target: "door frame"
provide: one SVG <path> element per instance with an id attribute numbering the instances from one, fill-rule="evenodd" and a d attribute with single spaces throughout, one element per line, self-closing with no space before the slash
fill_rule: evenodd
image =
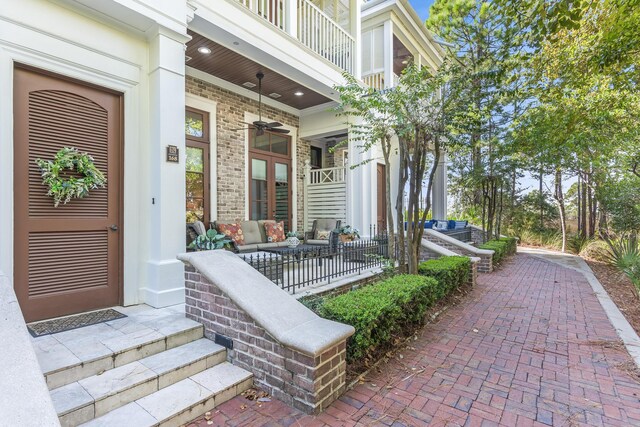
<path id="1" fill-rule="evenodd" d="M 123 305 L 125 296 L 124 287 L 124 237 L 126 229 L 125 223 L 124 198 L 125 154 L 125 92 L 91 82 L 58 73 L 20 62 L 13 62 L 11 101 L 13 114 L 11 120 L 12 124 L 15 123 L 16 104 L 15 93 L 15 70 L 20 69 L 74 84 L 116 95 L 119 101 L 120 121 L 118 140 L 118 149 L 119 153 L 118 166 L 118 175 L 119 184 L 117 190 L 118 216 L 117 225 L 118 229 L 117 240 L 118 253 L 117 266 L 117 304 Z M 16 133 L 14 129 L 10 143 L 12 150 L 11 161 L 12 166 L 11 171 L 12 183 L 15 189 L 16 174 L 19 170 L 16 166 L 15 145 Z M 12 252 L 13 256 L 12 263 L 12 278 L 15 278 L 15 255 L 17 246 L 25 243 L 17 241 L 12 231 Z M 15 196 L 13 196 L 10 203 L 14 219 L 13 225 L 15 228 Z M 14 280 L 14 290 L 16 285 Z"/>

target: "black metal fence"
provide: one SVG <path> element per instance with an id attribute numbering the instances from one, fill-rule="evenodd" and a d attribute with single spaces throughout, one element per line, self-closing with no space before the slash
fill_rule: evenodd
<path id="1" fill-rule="evenodd" d="M 353 274 L 358 274 L 365 270 L 386 265 L 389 255 L 388 235 L 384 234 L 373 234 L 371 238 L 339 243 L 335 248 L 321 245 L 309 245 L 301 244 L 296 248 L 282 247 L 259 252 L 240 255 L 243 259 L 258 271 L 285 290 L 294 293 L 299 289 L 308 286 L 321 283 L 328 283 L 341 277 Z"/>

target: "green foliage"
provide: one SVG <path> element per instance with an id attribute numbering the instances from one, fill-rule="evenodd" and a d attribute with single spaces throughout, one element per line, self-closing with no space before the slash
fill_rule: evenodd
<path id="1" fill-rule="evenodd" d="M 490 240 L 483 244 L 479 246 L 480 249 L 484 249 L 493 250 L 494 252 L 492 259 L 493 264 L 496 265 L 498 264 L 507 256 L 515 254 L 517 249 L 517 239 L 513 237 L 506 237 L 504 238 Z"/>
<path id="2" fill-rule="evenodd" d="M 437 297 L 442 298 L 450 291 L 464 285 L 468 282 L 469 278 L 471 262 L 468 257 L 454 256 L 448 256 L 437 259 L 429 260 L 421 263 L 419 266 L 419 274 L 431 277 L 437 280 L 440 285 L 439 290 L 443 293 Z"/>
<path id="3" fill-rule="evenodd" d="M 587 236 L 581 233 L 578 233 L 568 236 L 567 243 L 567 248 L 571 253 L 576 254 L 581 254 L 595 239 Z"/>
<path id="4" fill-rule="evenodd" d="M 102 172 L 93 164 L 93 159 L 89 154 L 80 152 L 75 148 L 64 147 L 56 153 L 53 161 L 48 161 L 40 159 L 35 160 L 41 171 L 43 185 L 44 183 L 48 188 L 47 196 L 53 196 L 55 208 L 61 203 L 66 204 L 73 198 L 82 198 L 86 197 L 91 189 L 104 188 L 107 182 L 106 178 Z M 82 177 L 64 175 L 67 170 L 77 173 Z"/>
<path id="5" fill-rule="evenodd" d="M 616 240 L 606 240 L 611 250 L 608 259 L 609 263 L 615 266 L 629 277 L 640 293 L 640 244 L 637 235 L 633 234 L 625 238 L 620 238 Z"/>
<path id="6" fill-rule="evenodd" d="M 581 257 L 601 262 L 607 262 L 610 254 L 609 247 L 604 240 L 592 240 L 583 248 L 579 254 Z"/>
<path id="7" fill-rule="evenodd" d="M 356 332 L 347 345 L 347 360 L 352 361 L 370 356 L 378 349 L 391 343 L 394 336 L 402 332 L 404 328 L 414 327 L 423 323 L 426 311 L 437 299 L 437 295 L 442 294 L 441 285 L 434 278 L 414 275 L 398 275 L 373 285 L 367 286 L 339 296 L 325 300 L 317 310 L 322 317 L 351 325 L 355 328 Z"/>
<path id="8" fill-rule="evenodd" d="M 222 249 L 231 244 L 231 240 L 227 238 L 227 235 L 217 233 L 217 231 L 213 229 L 208 229 L 206 234 L 197 236 L 188 246 L 189 249 L 204 250 L 213 250 Z"/>
<path id="9" fill-rule="evenodd" d="M 603 206 L 610 216 L 610 224 L 613 230 L 618 233 L 636 233 L 640 232 L 640 177 L 633 176 L 628 173 L 622 176 L 607 180 L 598 190 L 597 195 Z"/>

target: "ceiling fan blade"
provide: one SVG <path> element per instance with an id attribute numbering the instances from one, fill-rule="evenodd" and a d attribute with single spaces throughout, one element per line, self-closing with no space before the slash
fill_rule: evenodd
<path id="1" fill-rule="evenodd" d="M 269 129 L 269 131 L 274 133 L 287 134 L 291 132 L 287 129 L 277 128 L 271 128 L 273 129 Z"/>
<path id="2" fill-rule="evenodd" d="M 279 127 L 283 126 L 282 123 L 276 122 L 266 123 L 267 128 L 272 128 Z"/>
<path id="3" fill-rule="evenodd" d="M 257 127 L 268 127 L 269 123 L 259 120 L 255 121 L 251 124 Z"/>

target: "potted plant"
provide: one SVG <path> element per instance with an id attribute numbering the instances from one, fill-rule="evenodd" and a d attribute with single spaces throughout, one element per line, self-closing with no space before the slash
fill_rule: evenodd
<path id="1" fill-rule="evenodd" d="M 351 225 L 347 225 L 342 227 L 339 229 L 339 237 L 341 242 L 349 242 L 354 241 L 360 238 L 359 230 L 350 226 Z"/>
<path id="2" fill-rule="evenodd" d="M 293 248 L 297 247 L 300 243 L 300 241 L 298 237 L 298 233 L 295 231 L 290 231 L 286 233 L 286 241 L 288 245 L 289 248 Z"/>
<path id="3" fill-rule="evenodd" d="M 188 249 L 192 249 L 197 251 L 212 250 L 223 249 L 227 247 L 231 244 L 231 240 L 227 236 L 223 234 L 219 234 L 215 229 L 209 229 L 206 233 L 198 236 L 189 244 Z"/>

